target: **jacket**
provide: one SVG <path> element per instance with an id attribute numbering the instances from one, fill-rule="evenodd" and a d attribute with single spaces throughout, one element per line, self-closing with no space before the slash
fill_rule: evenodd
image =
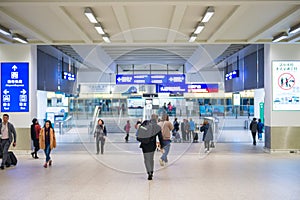
<path id="1" fill-rule="evenodd" d="M 105 125 L 99 125 L 99 123 L 96 127 L 94 135 L 94 137 L 100 138 L 99 137 L 107 136 L 107 132 L 106 127 Z"/>
<path id="2" fill-rule="evenodd" d="M 157 124 L 161 127 L 162 137 L 163 135 L 163 140 L 170 140 L 171 138 L 171 132 L 174 128 L 172 123 L 169 121 L 162 121 Z"/>
<path id="3" fill-rule="evenodd" d="M 257 132 L 257 121 L 252 120 L 251 124 L 250 122 L 250 127 L 249 127 L 252 133 L 253 132 Z"/>
<path id="4" fill-rule="evenodd" d="M 9 122 L 7 122 L 8 130 L 9 141 L 10 143 L 12 142 L 16 143 L 16 138 L 17 140 L 16 136 L 16 132 L 14 127 L 13 124 L 12 124 Z M 2 124 L 4 123 L 1 123 L 0 126 L 0 131 L 2 128 Z"/>
<path id="5" fill-rule="evenodd" d="M 201 132 L 204 132 L 203 135 L 202 141 L 212 141 L 213 139 L 213 132 L 211 127 L 210 124 L 207 124 L 203 125 L 200 129 Z"/>
<path id="6" fill-rule="evenodd" d="M 149 138 L 149 143 L 142 143 L 140 144 L 140 148 L 142 148 L 143 153 L 145 153 L 154 152 L 156 149 L 157 148 L 156 143 L 156 137 L 157 135 L 160 143 L 160 146 L 163 147 L 163 139 L 161 131 L 161 127 L 159 126 L 155 120 L 150 120 L 150 122 L 152 125 L 152 133 L 150 133 Z"/>
<path id="7" fill-rule="evenodd" d="M 44 149 L 46 148 L 45 141 L 45 128 L 42 128 L 40 132 L 39 139 L 39 141 L 40 149 Z M 53 150 L 51 149 L 56 148 L 56 142 L 55 133 L 53 129 L 54 128 L 50 128 L 50 150 Z"/>

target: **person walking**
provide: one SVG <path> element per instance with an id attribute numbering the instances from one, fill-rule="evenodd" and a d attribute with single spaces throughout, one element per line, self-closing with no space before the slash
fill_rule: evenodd
<path id="1" fill-rule="evenodd" d="M 258 140 L 261 141 L 262 139 L 262 135 L 264 127 L 264 125 L 261 121 L 261 119 L 258 119 L 257 129 L 258 133 Z"/>
<path id="2" fill-rule="evenodd" d="M 210 143 L 213 139 L 213 133 L 212 128 L 208 121 L 206 120 L 204 120 L 203 124 L 200 129 L 201 132 L 203 132 L 203 136 L 202 141 L 204 141 L 205 151 L 205 153 L 209 153 L 210 149 L 209 150 L 210 146 Z"/>
<path id="3" fill-rule="evenodd" d="M 45 153 L 46 159 L 44 164 L 44 168 L 48 168 L 47 167 L 49 163 L 49 166 L 52 166 L 52 161 L 50 155 L 52 149 L 55 148 L 56 148 L 56 141 L 55 132 L 52 126 L 52 124 L 50 120 L 46 120 L 46 121 L 43 128 L 41 129 L 39 137 L 39 141 L 40 149 L 43 149 Z"/>
<path id="4" fill-rule="evenodd" d="M 257 126 L 258 128 L 256 118 L 253 118 L 253 119 L 250 124 L 250 130 L 252 134 L 253 142 L 254 147 L 256 144 L 256 133 L 258 129 L 257 130 Z"/>
<path id="5" fill-rule="evenodd" d="M 0 123 L 1 137 L 0 135 L 1 141 L 1 148 L 2 146 L 1 152 L 3 157 L 2 158 L 1 169 L 4 170 L 4 165 L 6 165 L 6 167 L 10 167 L 11 163 L 11 161 L 9 157 L 8 156 L 8 150 L 12 142 L 13 142 L 13 147 L 17 146 L 16 145 L 16 138 L 17 138 L 15 129 L 13 124 L 8 121 L 9 119 L 9 115 L 7 114 L 3 114 L 3 120 L 1 124 Z"/>
<path id="6" fill-rule="evenodd" d="M 125 126 L 124 127 L 125 133 L 126 131 L 125 142 L 127 143 L 129 139 L 129 133 L 131 128 L 130 121 L 131 120 L 127 120 L 127 122 Z"/>
<path id="7" fill-rule="evenodd" d="M 96 128 L 94 135 L 94 136 L 96 140 L 96 147 L 97 151 L 96 154 L 99 154 L 100 149 L 99 148 L 99 143 L 101 143 L 101 154 L 105 153 L 104 152 L 104 146 L 106 138 L 105 137 L 107 136 L 107 132 L 106 128 L 104 124 L 104 121 L 101 119 L 99 119 Z"/>
<path id="8" fill-rule="evenodd" d="M 161 131 L 161 127 L 157 124 L 158 120 L 158 116 L 156 114 L 152 114 L 151 117 L 150 122 L 149 120 L 145 120 L 138 128 L 137 135 L 137 140 L 142 143 L 140 143 L 140 148 L 142 149 L 144 160 L 145 167 L 148 175 L 148 180 L 152 180 L 153 179 L 154 165 L 154 154 L 157 147 L 156 142 L 156 138 L 158 137 L 160 144 L 161 148 L 163 145 L 163 139 Z"/>
<path id="9" fill-rule="evenodd" d="M 39 157 L 37 156 L 37 152 L 38 152 L 40 148 L 39 143 L 39 136 L 41 128 L 41 126 L 39 124 L 37 119 L 35 117 L 32 121 L 31 130 L 31 138 L 33 143 L 34 149 L 34 150 L 31 154 L 33 158 L 38 159 Z"/>
<path id="10" fill-rule="evenodd" d="M 163 114 L 162 117 L 161 121 L 157 124 L 161 127 L 161 129 L 163 140 L 163 153 L 159 161 L 161 166 L 164 166 L 167 162 L 168 164 L 168 160 L 167 156 L 168 156 L 171 144 L 171 131 L 174 129 L 173 124 L 169 121 L 169 117 L 167 114 Z"/>

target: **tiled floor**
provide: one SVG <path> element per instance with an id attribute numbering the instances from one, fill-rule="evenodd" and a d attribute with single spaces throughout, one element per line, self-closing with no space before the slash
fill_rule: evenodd
<path id="1" fill-rule="evenodd" d="M 153 181 L 148 181 L 145 172 L 142 155 L 137 143 L 132 135 L 130 143 L 124 143 L 122 134 L 111 134 L 106 142 L 104 155 L 96 155 L 93 137 L 88 135 L 83 128 L 73 129 L 66 137 L 61 136 L 62 141 L 58 143 L 58 147 L 52 152 L 53 166 L 47 169 L 43 168 L 44 155 L 42 151 L 39 152 L 40 159 L 32 159 L 29 152 L 16 152 L 19 161 L 17 166 L 0 171 L 0 199 L 6 200 L 13 199 L 31 200 L 52 199 L 80 199 L 129 200 L 206 199 L 237 199 L 235 200 L 246 199 L 298 200 L 300 195 L 300 154 L 275 153 L 271 154 L 264 152 L 263 143 L 258 143 L 257 147 L 252 145 L 250 133 L 246 130 L 225 130 L 218 133 L 216 147 L 208 154 L 204 154 L 203 143 L 172 143 L 168 166 L 161 168 L 158 162 L 160 152 L 155 153 L 155 171 Z"/>

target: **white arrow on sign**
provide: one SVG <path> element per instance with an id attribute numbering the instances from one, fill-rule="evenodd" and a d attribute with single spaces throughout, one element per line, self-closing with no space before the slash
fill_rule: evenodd
<path id="1" fill-rule="evenodd" d="M 26 94 L 26 90 L 24 89 L 21 91 L 20 91 L 23 95 Z"/>
<path id="2" fill-rule="evenodd" d="M 17 67 L 15 64 L 12 68 L 15 72 L 17 68 Z"/>
<path id="3" fill-rule="evenodd" d="M 9 92 L 6 88 L 3 92 L 5 95 L 9 93 Z"/>

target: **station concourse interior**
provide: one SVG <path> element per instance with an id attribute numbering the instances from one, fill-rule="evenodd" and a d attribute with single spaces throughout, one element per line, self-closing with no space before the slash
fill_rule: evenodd
<path id="1" fill-rule="evenodd" d="M 18 163 L 0 170 L 0 200 L 41 199 L 160 200 L 171 199 L 248 200 L 298 200 L 300 195 L 300 125 L 299 117 L 300 107 L 300 5 L 299 0 L 280 1 L 276 0 L 220 1 L 155 1 L 98 1 L 2 0 L 0 4 L 0 44 L 1 98 L 0 117 L 7 113 L 17 132 L 17 145 L 8 149 L 16 155 Z M 148 180 L 142 150 L 138 141 L 135 125 L 138 121 L 150 120 L 152 114 L 157 114 L 160 120 L 167 113 L 170 121 L 179 120 L 179 131 L 172 135 L 168 163 L 162 166 L 159 161 L 162 154 L 159 150 L 155 151 L 153 180 Z M 52 166 L 44 167 L 46 157 L 43 150 L 38 150 L 38 160 L 32 155 L 33 146 L 30 134 L 30 126 L 33 118 L 37 118 L 42 128 L 46 120 L 51 121 L 55 131 L 57 147 L 51 151 Z M 99 119 L 103 119 L 107 132 L 103 155 L 96 152 L 95 129 Z M 252 138 L 250 125 L 255 117 L 265 125 L 261 137 Z M 208 149 L 203 143 L 204 135 L 199 129 L 207 121 L 214 135 Z M 194 134 L 184 132 L 186 120 L 195 122 Z M 126 122 L 130 122 L 129 141 L 125 140 Z"/>

